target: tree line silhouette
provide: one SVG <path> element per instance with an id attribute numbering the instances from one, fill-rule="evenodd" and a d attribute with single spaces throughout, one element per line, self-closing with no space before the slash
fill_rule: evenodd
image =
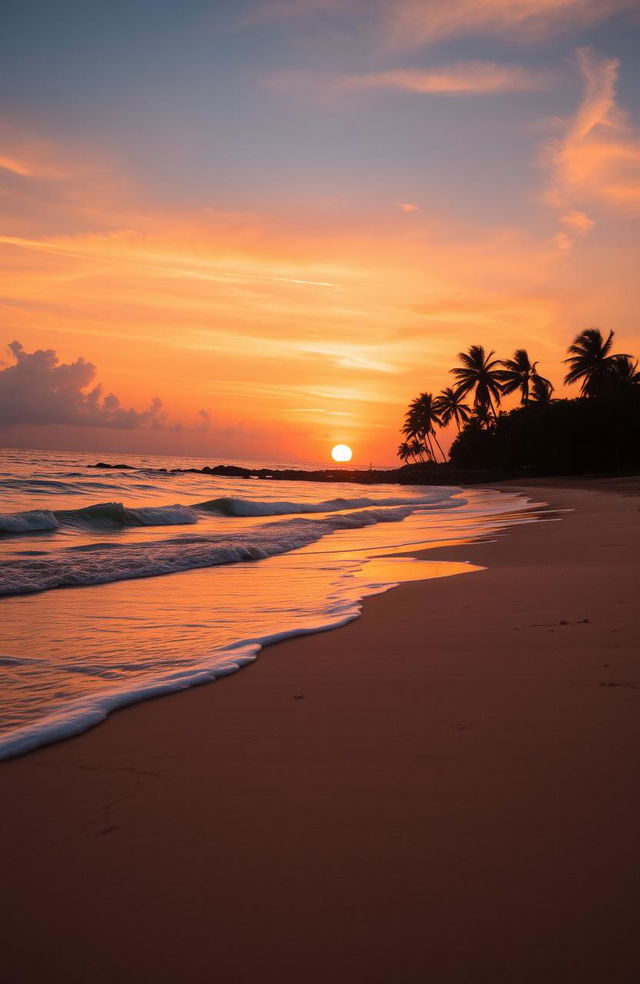
<path id="1" fill-rule="evenodd" d="M 629 354 L 612 352 L 614 331 L 605 338 L 598 328 L 582 330 L 567 350 L 565 384 L 580 384 L 580 396 L 573 399 L 553 399 L 554 385 L 538 371 L 538 362 L 532 362 L 526 349 L 517 349 L 511 359 L 500 359 L 477 344 L 458 355 L 460 365 L 450 370 L 456 382 L 436 396 L 426 391 L 418 395 L 408 407 L 402 432 L 404 437 L 397 454 L 404 463 L 443 463 L 448 460 L 439 442 L 436 429 L 455 423 L 458 433 L 448 455 L 454 465 L 467 468 L 496 468 L 550 472 L 602 471 L 640 466 L 640 374 L 637 361 Z M 509 412 L 500 411 L 501 398 L 517 392 L 520 397 L 519 406 Z"/>

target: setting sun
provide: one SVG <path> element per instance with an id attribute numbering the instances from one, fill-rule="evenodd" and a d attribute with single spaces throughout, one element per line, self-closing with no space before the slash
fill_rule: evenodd
<path id="1" fill-rule="evenodd" d="M 344 444 L 338 444 L 332 448 L 331 455 L 335 462 L 349 462 L 352 457 L 352 451 L 350 447 Z"/>

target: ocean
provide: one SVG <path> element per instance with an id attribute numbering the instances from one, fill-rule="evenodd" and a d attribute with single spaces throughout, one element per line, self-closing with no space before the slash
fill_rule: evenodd
<path id="1" fill-rule="evenodd" d="M 215 680 L 253 662 L 264 646 L 287 637 L 340 627 L 360 615 L 362 599 L 408 580 L 478 572 L 472 564 L 414 559 L 413 552 L 498 534 L 511 525 L 534 519 L 533 504 L 520 495 L 458 488 L 241 479 L 170 471 L 175 468 L 197 468 L 211 462 L 172 457 L 126 455 L 130 469 L 101 470 L 89 467 L 99 461 L 121 464 L 123 455 L 0 449 L 0 759 L 73 735 L 100 722 L 111 710 L 143 699 Z M 266 463 L 237 461 L 248 468 L 264 467 Z"/>

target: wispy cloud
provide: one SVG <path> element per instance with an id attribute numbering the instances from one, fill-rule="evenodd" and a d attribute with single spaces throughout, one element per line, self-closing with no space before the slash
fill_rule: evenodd
<path id="1" fill-rule="evenodd" d="M 572 231 L 581 234 L 585 234 L 591 230 L 596 223 L 583 211 L 572 210 L 562 216 L 560 221 L 566 227 Z"/>
<path id="2" fill-rule="evenodd" d="M 618 11 L 633 8 L 635 0 L 481 0 L 384 0 L 381 4 L 381 16 L 388 42 L 393 47 L 413 48 L 456 36 L 483 35 L 507 36 L 526 41 L 540 41 L 554 34 L 582 28 L 602 21 Z"/>
<path id="3" fill-rule="evenodd" d="M 478 96 L 504 92 L 533 92 L 548 88 L 555 76 L 554 71 L 544 68 L 534 69 L 514 64 L 503 64 L 492 62 L 468 61 L 419 70 L 394 69 L 364 74 L 341 74 L 295 70 L 277 72 L 268 79 L 268 88 L 297 96 L 303 94 L 333 100 L 343 97 L 345 93 L 365 93 L 375 91 L 395 91 L 427 96 Z"/>
<path id="4" fill-rule="evenodd" d="M 4 170 L 23 177 L 30 176 L 33 172 L 29 165 L 22 161 L 5 155 L 0 155 L 0 169 Z"/>
<path id="5" fill-rule="evenodd" d="M 637 0 L 260 0 L 242 23 L 246 25 L 255 25 L 269 22 L 329 18 L 340 16 L 362 17 L 363 30 L 373 31 L 381 48 L 409 50 L 457 37 L 470 36 L 502 36 L 525 42 L 539 42 L 557 34 L 567 34 L 604 21 L 620 11 L 633 11 Z"/>
<path id="6" fill-rule="evenodd" d="M 585 212 L 576 210 L 571 210 L 559 218 L 561 228 L 552 236 L 551 241 L 560 251 L 566 252 L 572 249 L 577 240 L 588 234 L 595 227 L 595 221 L 588 216 Z"/>
<path id="7" fill-rule="evenodd" d="M 339 89 L 357 91 L 374 89 L 397 90 L 426 94 L 480 94 L 504 91 L 530 91 L 542 89 L 549 84 L 551 74 L 542 70 L 533 70 L 517 65 L 508 65 L 491 62 L 465 62 L 428 70 L 393 70 L 362 75 L 342 76 L 335 83 Z"/>
<path id="8" fill-rule="evenodd" d="M 561 222 L 564 228 L 556 239 L 561 249 L 568 249 L 574 243 L 576 234 L 583 235 L 592 228 L 593 222 L 583 208 L 590 205 L 608 206 L 619 213 L 630 215 L 640 214 L 640 136 L 633 130 L 626 113 L 617 105 L 616 88 L 620 66 L 616 58 L 599 58 L 591 50 L 584 48 L 577 51 L 578 64 L 584 81 L 584 95 L 576 112 L 566 123 L 562 137 L 543 148 L 543 162 L 551 169 L 551 180 L 545 196 L 548 202 L 562 210 Z"/>

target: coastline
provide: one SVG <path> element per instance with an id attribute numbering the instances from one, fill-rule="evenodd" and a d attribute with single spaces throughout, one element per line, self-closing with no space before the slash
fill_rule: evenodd
<path id="1" fill-rule="evenodd" d="M 560 521 L 516 527 L 494 541 L 426 551 L 428 559 L 467 560 L 488 568 L 479 574 L 410 583 L 364 602 L 363 618 L 329 634 L 300 637 L 269 647 L 254 666 L 232 678 L 119 711 L 94 731 L 0 765 L 2 844 L 12 846 L 4 864 L 3 963 L 8 980 L 238 981 L 443 982 L 637 981 L 640 971 L 635 932 L 638 799 L 633 776 L 640 746 L 637 585 L 640 532 L 636 479 L 594 483 L 590 490 L 544 481 L 504 486 L 505 491 L 529 491 L 565 512 Z"/>

